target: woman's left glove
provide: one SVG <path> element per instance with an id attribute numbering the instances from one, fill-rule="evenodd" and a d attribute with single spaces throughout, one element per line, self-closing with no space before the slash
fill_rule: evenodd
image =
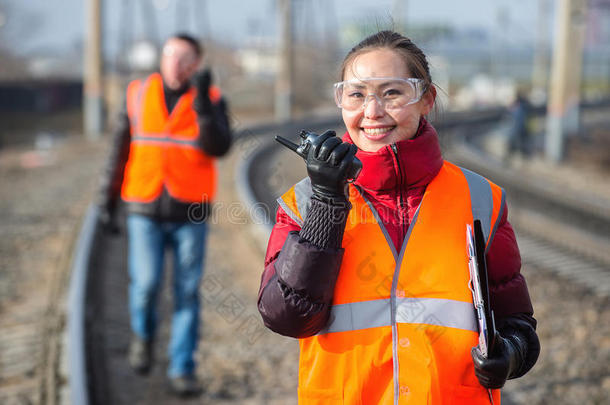
<path id="1" fill-rule="evenodd" d="M 498 334 L 495 341 L 493 353 L 487 358 L 482 355 L 478 346 L 472 348 L 471 353 L 474 363 L 475 373 L 481 385 L 486 388 L 493 389 L 503 388 L 506 380 L 517 376 L 523 364 L 527 348 L 525 339 L 517 334 L 509 336 L 505 338 Z"/>

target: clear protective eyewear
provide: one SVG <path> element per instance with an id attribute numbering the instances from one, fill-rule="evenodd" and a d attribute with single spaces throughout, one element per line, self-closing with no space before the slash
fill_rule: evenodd
<path id="1" fill-rule="evenodd" d="M 379 78 L 369 78 L 355 79 L 339 82 L 334 84 L 334 90 L 335 100 L 338 107 L 345 110 L 350 111 L 364 110 L 370 98 L 375 98 L 380 105 L 386 110 L 398 110 L 410 105 L 418 102 L 425 91 L 425 80 L 417 78 L 402 78 L 383 77 Z"/>

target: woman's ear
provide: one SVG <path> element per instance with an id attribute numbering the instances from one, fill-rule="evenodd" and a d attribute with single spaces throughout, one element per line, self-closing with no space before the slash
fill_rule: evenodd
<path id="1" fill-rule="evenodd" d="M 437 93 L 436 88 L 433 84 L 430 84 L 430 86 L 427 90 L 422 97 L 421 101 L 422 103 L 422 115 L 427 115 L 432 109 L 433 108 Z"/>

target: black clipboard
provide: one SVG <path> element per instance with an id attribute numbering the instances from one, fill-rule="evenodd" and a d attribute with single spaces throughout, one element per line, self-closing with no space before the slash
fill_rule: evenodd
<path id="1" fill-rule="evenodd" d="M 487 328 L 487 340 L 488 356 L 491 356 L 493 352 L 496 335 L 495 321 L 493 312 L 491 308 L 489 292 L 488 275 L 485 256 L 485 252 L 486 244 L 481 222 L 479 219 L 474 219 L 474 232 L 475 252 L 479 273 L 481 293 L 483 298 L 483 302 L 485 317 Z"/>

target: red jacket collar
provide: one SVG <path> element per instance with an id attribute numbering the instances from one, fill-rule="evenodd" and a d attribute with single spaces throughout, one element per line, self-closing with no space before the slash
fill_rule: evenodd
<path id="1" fill-rule="evenodd" d="M 438 173 L 443 163 L 443 160 L 436 131 L 426 120 L 422 118 L 417 134 L 414 138 L 398 142 L 392 145 L 385 146 L 376 152 L 366 152 L 359 149 L 356 156 L 363 162 L 363 169 L 355 183 L 369 192 L 373 193 L 397 191 L 395 189 L 408 189 L 416 187 L 425 187 Z M 344 141 L 353 143 L 347 131 L 343 137 Z"/>

